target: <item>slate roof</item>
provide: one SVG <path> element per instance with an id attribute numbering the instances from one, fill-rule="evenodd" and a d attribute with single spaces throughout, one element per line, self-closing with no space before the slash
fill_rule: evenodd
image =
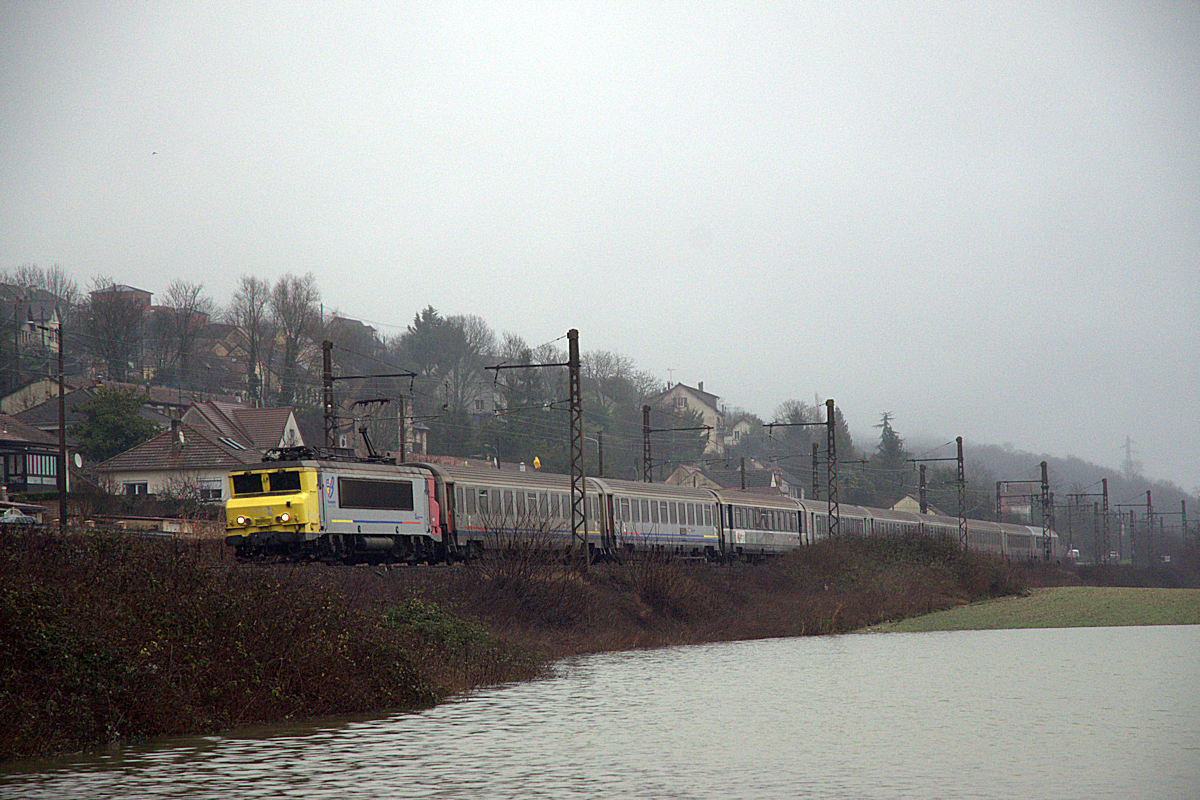
<path id="1" fill-rule="evenodd" d="M 58 397 L 56 396 L 20 412 L 17 416 L 22 422 L 43 430 L 58 430 Z M 65 418 L 68 428 L 82 419 L 84 415 L 77 409 L 96 397 L 94 385 L 64 392 Z M 143 406 L 138 415 L 160 425 L 168 419 L 161 414 Z M 123 384 L 107 384 L 111 386 L 127 386 Z"/>
<path id="2" fill-rule="evenodd" d="M 96 469 L 101 472 L 165 470 L 190 471 L 233 469 L 248 464 L 258 464 L 261 460 L 261 453 L 252 449 L 239 450 L 222 442 L 213 432 L 181 423 L 176 431 L 167 431 L 100 464 Z"/>
<path id="3" fill-rule="evenodd" d="M 5 414 L 0 414 L 0 441 L 23 443 L 28 443 L 58 446 L 58 439 L 43 432 L 23 422 L 15 417 Z"/>

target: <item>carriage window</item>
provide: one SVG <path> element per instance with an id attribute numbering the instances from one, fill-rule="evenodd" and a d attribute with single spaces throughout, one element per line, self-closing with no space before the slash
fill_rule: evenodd
<path id="1" fill-rule="evenodd" d="M 659 503 L 656 501 L 650 501 L 649 505 L 650 507 L 650 520 L 652 524 L 659 524 Z"/>
<path id="2" fill-rule="evenodd" d="M 663 524 L 668 524 L 668 503 L 665 501 L 659 501 L 659 519 L 655 521 L 659 521 Z"/>
<path id="3" fill-rule="evenodd" d="M 641 510 L 641 520 L 647 523 L 651 521 L 650 516 L 650 510 L 649 512 L 650 505 L 646 499 L 642 499 L 640 502 Z"/>
<path id="4" fill-rule="evenodd" d="M 513 492 L 510 490 L 504 490 L 503 494 L 504 502 L 504 513 L 510 517 L 514 514 L 513 507 Z"/>
<path id="5" fill-rule="evenodd" d="M 454 491 L 456 507 L 462 508 L 465 504 L 463 495 L 463 491 L 461 487 L 456 487 Z"/>
<path id="6" fill-rule="evenodd" d="M 550 505 L 547 493 L 543 492 L 539 494 L 539 516 L 546 517 L 550 515 Z"/>
<path id="7" fill-rule="evenodd" d="M 413 510 L 413 484 L 409 481 L 396 481 L 374 480 L 339 477 L 338 482 L 339 505 L 344 508 Z"/>
<path id="8" fill-rule="evenodd" d="M 481 514 L 487 514 L 489 511 L 489 503 L 488 490 L 484 489 L 480 489 L 478 493 L 478 507 Z"/>
<path id="9" fill-rule="evenodd" d="M 708 505 L 703 505 L 703 525 L 707 527 L 712 527 L 712 508 Z"/>
<path id="10" fill-rule="evenodd" d="M 634 499 L 631 504 L 632 517 L 632 521 L 639 524 L 641 521 L 640 504 L 638 500 Z"/>
<path id="11" fill-rule="evenodd" d="M 520 516 L 524 515 L 526 511 L 525 500 L 525 494 L 522 492 L 516 492 L 516 514 Z"/>
<path id="12" fill-rule="evenodd" d="M 619 518 L 623 521 L 630 521 L 630 504 L 628 498 L 621 498 L 619 504 Z"/>
<path id="13" fill-rule="evenodd" d="M 674 500 L 668 503 L 669 515 L 669 520 L 671 525 L 678 525 L 678 513 L 677 504 Z"/>
<path id="14" fill-rule="evenodd" d="M 696 508 L 694 504 L 689 503 L 687 506 L 687 524 L 694 527 L 696 524 Z"/>
<path id="15" fill-rule="evenodd" d="M 465 505 L 465 513 L 469 515 L 475 514 L 476 506 L 475 502 L 476 496 L 475 490 L 469 488 L 464 489 Z"/>

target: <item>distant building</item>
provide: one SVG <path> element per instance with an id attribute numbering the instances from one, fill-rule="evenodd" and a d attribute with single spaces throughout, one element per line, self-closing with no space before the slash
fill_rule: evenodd
<path id="1" fill-rule="evenodd" d="M 892 510 L 920 514 L 920 504 L 919 500 L 911 495 L 906 495 L 891 506 Z M 953 515 L 948 515 L 937 507 L 927 503 L 926 508 L 926 515 L 955 516 Z"/>
<path id="2" fill-rule="evenodd" d="M 192 426 L 174 420 L 170 429 L 139 445 L 100 464 L 95 470 L 110 492 L 127 495 L 192 496 L 204 502 L 223 502 L 228 499 L 228 475 L 230 471 L 261 462 L 261 454 L 256 450 L 241 445 L 205 426 Z"/>
<path id="3" fill-rule="evenodd" d="M 153 293 L 124 284 L 114 284 L 110 286 L 92 291 L 88 295 L 94 300 L 104 301 L 117 298 L 140 307 L 144 310 L 150 309 Z"/>
<path id="4" fill-rule="evenodd" d="M 724 452 L 722 437 L 724 422 L 724 416 L 719 406 L 719 396 L 704 391 L 703 382 L 699 382 L 696 387 L 678 383 L 649 400 L 649 405 L 676 410 L 689 410 L 700 415 L 704 425 L 710 426 L 707 436 L 706 454 L 718 454 Z"/>
<path id="5" fill-rule="evenodd" d="M 715 489 L 744 489 L 748 492 L 778 493 L 803 500 L 804 495 L 802 483 L 795 477 L 777 467 L 764 467 L 756 462 L 748 461 L 744 472 L 740 469 L 716 469 L 685 465 L 679 466 L 663 481 L 670 485 Z"/>

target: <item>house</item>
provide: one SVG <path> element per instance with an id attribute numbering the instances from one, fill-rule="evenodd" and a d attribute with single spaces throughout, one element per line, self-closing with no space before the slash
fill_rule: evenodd
<path id="1" fill-rule="evenodd" d="M 6 414 L 0 415 L 0 479 L 9 494 L 27 494 L 57 491 L 57 482 L 59 451 L 59 439 L 48 435 Z"/>
<path id="2" fill-rule="evenodd" d="M 716 489 L 743 489 L 748 492 L 778 493 L 800 499 L 804 498 L 802 482 L 779 467 L 766 467 L 752 460 L 747 460 L 745 469 L 715 469 L 686 465 L 678 466 L 664 482 L 669 485 Z"/>
<path id="3" fill-rule="evenodd" d="M 0 397 L 0 413 L 17 415 L 33 407 L 58 397 L 58 378 L 43 376 L 35 378 L 12 390 Z M 92 380 L 79 376 L 65 375 L 64 384 L 68 391 L 80 389 L 93 384 Z"/>
<path id="4" fill-rule="evenodd" d="M 891 506 L 892 510 L 908 512 L 917 514 L 921 513 L 919 500 L 911 495 L 906 495 Z M 945 516 L 956 516 L 952 514 L 949 515 L 932 505 L 927 503 L 926 508 L 926 514 Z"/>
<path id="5" fill-rule="evenodd" d="M 761 427 L 762 423 L 758 418 L 751 414 L 741 413 L 733 423 L 728 425 L 722 436 L 722 441 L 726 447 L 736 446 L 757 428 Z"/>
<path id="6" fill-rule="evenodd" d="M 700 415 L 704 425 L 710 426 L 707 436 L 708 440 L 704 452 L 708 454 L 725 452 L 722 440 L 722 431 L 724 423 L 724 416 L 719 406 L 720 397 L 704 391 L 703 382 L 699 382 L 696 388 L 680 383 L 649 399 L 649 405 L 681 411 L 689 410 Z"/>
<path id="7" fill-rule="evenodd" d="M 59 352 L 59 299 L 47 290 L 0 283 L 0 391 L 11 391 L 19 387 L 26 381 L 38 375 L 49 375 L 57 368 L 53 366 Z"/>
<path id="8" fill-rule="evenodd" d="M 228 472 L 261 462 L 261 455 L 258 451 L 241 445 L 204 425 L 193 426 L 174 420 L 170 429 L 141 444 L 102 463 L 95 470 L 110 491 L 126 495 L 191 496 L 205 502 L 223 502 L 228 499 Z"/>
<path id="9" fill-rule="evenodd" d="M 206 428 L 217 434 L 218 439 L 228 444 L 256 451 L 261 455 L 269 450 L 286 447 L 297 447 L 305 444 L 293 410 L 289 407 L 251 408 L 223 401 L 211 400 L 193 403 L 182 416 L 182 422 L 190 426 Z"/>

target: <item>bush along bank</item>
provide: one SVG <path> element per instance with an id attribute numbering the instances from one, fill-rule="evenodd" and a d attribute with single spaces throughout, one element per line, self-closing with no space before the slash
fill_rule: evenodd
<path id="1" fill-rule="evenodd" d="M 317 564 L 249 565 L 235 563 L 219 542 L 146 539 L 118 532 L 93 532 L 64 538 L 45 533 L 0 535 L 0 758 L 49 754 L 149 736 L 209 732 L 248 724 L 333 714 L 418 708 L 481 685 L 529 679 L 557 657 L 604 650 L 749 638 L 834 633 L 1022 590 L 1024 577 L 1004 561 L 959 551 L 949 543 L 918 539 L 830 541 L 760 565 L 716 566 L 652 556 L 594 566 L 585 573 L 522 553 L 498 553 L 466 566 L 416 568 L 346 567 Z"/>

